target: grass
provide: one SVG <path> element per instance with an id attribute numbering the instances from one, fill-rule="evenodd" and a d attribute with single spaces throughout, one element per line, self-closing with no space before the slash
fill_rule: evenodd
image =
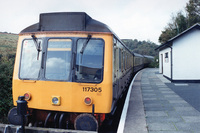
<path id="1" fill-rule="evenodd" d="M 11 54 L 15 54 L 16 52 L 17 43 L 18 39 L 18 35 L 17 34 L 5 33 L 0 32 L 0 54 L 5 55 Z"/>

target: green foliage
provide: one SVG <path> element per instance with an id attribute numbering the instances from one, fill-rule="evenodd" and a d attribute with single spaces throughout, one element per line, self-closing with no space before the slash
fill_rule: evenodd
<path id="1" fill-rule="evenodd" d="M 7 115 L 9 110 L 13 107 L 12 96 L 12 80 L 14 61 L 15 57 L 15 53 L 17 45 L 18 35 L 15 34 L 3 33 L 0 32 L 0 99 L 0 123 L 7 123 Z"/>
<path id="2" fill-rule="evenodd" d="M 3 55 L 15 54 L 17 45 L 18 35 L 14 34 L 4 33 L 0 32 L 0 54 Z"/>
<path id="3" fill-rule="evenodd" d="M 153 56 L 155 57 L 154 62 L 153 61 L 150 65 L 150 67 L 158 67 L 158 62 L 156 62 L 156 59 L 158 59 L 158 51 L 155 51 L 155 47 L 156 48 L 159 46 L 154 43 L 149 41 L 138 41 L 136 38 L 135 40 L 129 39 L 122 39 L 122 40 L 126 45 L 132 52 L 144 55 L 148 55 Z"/>
<path id="4" fill-rule="evenodd" d="M 12 102 L 12 76 L 13 72 L 14 58 L 9 58 L 5 56 L 2 56 L 1 60 L 0 61 L 0 86 L 1 84 L 0 89 L 0 99 L 1 97 L 0 104 L 0 122 L 6 122 L 6 120 L 8 112 L 13 105 Z"/>
<path id="5" fill-rule="evenodd" d="M 174 16 L 172 16 L 171 22 L 167 24 L 167 25 L 162 32 L 159 38 L 159 42 L 162 43 L 164 43 L 170 39 L 174 37 L 188 28 L 192 26 L 197 23 L 200 23 L 200 2 L 197 0 L 189 0 L 189 3 L 186 4 L 185 10 L 186 12 L 186 16 L 184 16 L 184 15 L 181 11 L 179 12 Z"/>
<path id="6" fill-rule="evenodd" d="M 187 13 L 188 27 L 189 27 L 195 24 L 200 22 L 200 1 L 198 0 L 190 0 L 189 3 L 186 4 L 186 8 L 185 8 Z"/>
<path id="7" fill-rule="evenodd" d="M 154 59 L 154 61 L 149 64 L 149 67 L 152 68 L 158 68 L 159 66 L 158 56 L 155 56 Z"/>
<path id="8" fill-rule="evenodd" d="M 155 56 L 159 54 L 157 53 L 159 52 L 155 51 L 155 47 L 156 48 L 159 46 L 154 43 L 149 41 L 138 41 L 136 38 L 135 40 L 129 39 L 122 39 L 122 40 L 131 51 L 139 54 L 146 55 Z"/>

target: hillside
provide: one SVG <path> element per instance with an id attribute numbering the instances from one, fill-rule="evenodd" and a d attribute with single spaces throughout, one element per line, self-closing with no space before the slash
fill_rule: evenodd
<path id="1" fill-rule="evenodd" d="M 17 45 L 18 35 L 16 34 L 6 33 L 0 32 L 0 55 L 11 55 L 15 54 Z"/>
<path id="2" fill-rule="evenodd" d="M 131 51 L 137 53 L 144 55 L 157 56 L 158 56 L 158 51 L 155 51 L 155 47 L 156 48 L 159 46 L 154 43 L 149 41 L 138 41 L 137 39 L 131 40 L 133 39 L 122 39 L 122 40 Z"/>
<path id="3" fill-rule="evenodd" d="M 0 86 L 0 98 L 1 96 L 0 105 L 0 123 L 7 123 L 7 115 L 9 110 L 13 107 L 12 98 L 12 78 L 14 62 L 16 50 L 17 45 L 18 35 L 17 34 L 5 33 L 0 32 Z"/>

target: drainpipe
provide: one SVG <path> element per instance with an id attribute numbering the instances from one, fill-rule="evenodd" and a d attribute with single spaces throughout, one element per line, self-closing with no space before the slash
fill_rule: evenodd
<path id="1" fill-rule="evenodd" d="M 172 58 L 173 60 L 172 55 L 173 55 L 172 52 L 173 49 L 170 45 L 169 47 L 171 50 L 171 82 L 173 79 L 173 63 Z"/>

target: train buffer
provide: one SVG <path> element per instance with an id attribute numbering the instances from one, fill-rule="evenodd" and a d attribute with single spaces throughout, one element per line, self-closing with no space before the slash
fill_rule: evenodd
<path id="1" fill-rule="evenodd" d="M 187 82 L 179 83 L 174 83 L 168 80 L 160 74 L 158 69 L 151 68 L 147 68 L 142 70 L 135 76 L 132 84 L 129 89 L 122 113 L 120 121 L 118 128 L 118 133 L 150 133 L 152 132 L 161 133 L 165 132 L 170 133 L 185 132 L 190 133 L 194 132 L 195 133 L 200 131 L 200 107 L 199 103 L 200 99 L 199 95 L 200 93 L 200 83 L 185 83 Z"/>
<path id="2" fill-rule="evenodd" d="M 90 131 L 86 131 L 70 130 L 64 129 L 48 128 L 32 127 L 25 127 L 25 132 L 28 133 L 96 133 L 98 132 Z M 0 133 L 17 133 L 19 129 L 22 126 L 17 126 L 5 124 L 0 124 Z"/>

